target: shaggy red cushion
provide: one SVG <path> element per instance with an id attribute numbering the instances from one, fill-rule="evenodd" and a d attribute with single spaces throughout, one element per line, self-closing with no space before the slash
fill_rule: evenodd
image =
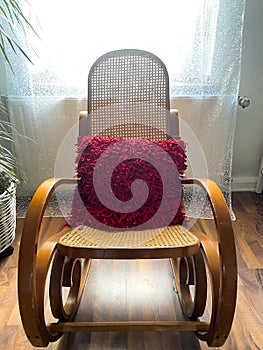
<path id="1" fill-rule="evenodd" d="M 182 187 L 179 175 L 183 175 L 186 168 L 185 142 L 181 140 L 170 139 L 163 141 L 152 141 L 145 139 L 134 139 L 128 140 L 120 138 L 106 138 L 85 136 L 79 138 L 77 146 L 77 176 L 80 180 L 73 196 L 72 208 L 68 220 L 69 226 L 87 225 L 106 230 L 127 229 L 147 229 L 182 223 L 185 216 L 182 203 Z"/>

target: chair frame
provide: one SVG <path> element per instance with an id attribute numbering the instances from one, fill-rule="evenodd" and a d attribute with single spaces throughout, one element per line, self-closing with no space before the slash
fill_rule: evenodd
<path id="1" fill-rule="evenodd" d="M 148 253 L 138 257 L 147 259 L 152 258 L 169 258 L 176 283 L 179 298 L 186 321 L 136 321 L 114 322 L 79 322 L 73 321 L 79 305 L 92 258 L 83 254 L 84 258 L 64 256 L 59 251 L 57 245 L 58 240 L 72 228 L 65 227 L 57 233 L 43 234 L 42 225 L 46 207 L 55 189 L 63 185 L 77 184 L 77 178 L 59 179 L 52 178 L 45 181 L 40 185 L 32 199 L 26 217 L 20 246 L 18 276 L 18 295 L 21 318 L 28 339 L 35 346 L 46 346 L 60 338 L 65 332 L 130 331 L 152 330 L 157 331 L 193 331 L 199 339 L 206 342 L 210 346 L 222 346 L 230 332 L 235 310 L 237 290 L 237 267 L 235 243 L 229 211 L 221 191 L 214 181 L 208 179 L 182 178 L 182 184 L 186 186 L 197 186 L 204 191 L 210 204 L 215 224 L 216 240 L 207 233 L 199 232 L 193 232 L 198 237 L 200 244 L 198 253 L 190 256 L 183 256 L 177 251 L 171 255 L 169 251 L 161 255 L 154 253 L 150 258 Z M 50 271 L 49 288 L 49 296 L 52 313 L 58 322 L 47 323 L 45 319 L 45 287 L 48 281 L 49 270 Z M 202 322 L 198 319 L 203 315 L 206 304 L 206 298 L 208 287 L 206 280 L 210 280 L 212 296 L 212 306 L 209 322 Z M 136 249 L 127 251 L 124 247 L 120 255 L 116 252 L 111 252 L 111 258 L 118 258 L 137 259 Z M 87 121 L 87 113 L 82 113 L 83 121 L 80 133 L 88 126 L 91 121 Z M 62 293 L 63 287 L 69 287 L 68 298 L 64 304 Z M 196 288 L 193 296 L 190 292 L 190 284 Z"/>

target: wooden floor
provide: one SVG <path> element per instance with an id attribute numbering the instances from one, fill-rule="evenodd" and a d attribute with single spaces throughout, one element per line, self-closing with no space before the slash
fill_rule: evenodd
<path id="1" fill-rule="evenodd" d="M 91 268 L 86 288 L 77 317 L 80 321 L 90 319 L 101 320 L 144 319 L 155 319 L 166 320 L 180 317 L 180 310 L 168 261 L 164 260 L 158 260 L 151 262 L 141 260 L 132 262 L 104 262 L 94 261 Z M 263 349 L 263 196 L 245 192 L 233 194 L 233 206 L 237 219 L 233 224 L 237 244 L 239 275 L 237 308 L 231 334 L 222 349 L 227 350 L 246 350 Z M 86 349 L 106 350 L 114 349 L 145 350 L 208 349 L 207 344 L 199 343 L 193 335 L 186 333 L 132 332 L 130 333 L 94 333 L 88 334 L 78 333 L 65 338 L 58 342 L 50 345 L 48 349 L 65 350 Z M 14 243 L 14 254 L 0 262 L 0 350 L 25 350 L 34 349 L 27 340 L 22 329 L 18 311 L 16 288 L 17 260 L 20 236 L 23 225 L 23 219 L 18 219 L 16 239 Z M 62 221 L 58 218 L 45 220 L 46 227 L 53 230 L 60 226 Z"/>

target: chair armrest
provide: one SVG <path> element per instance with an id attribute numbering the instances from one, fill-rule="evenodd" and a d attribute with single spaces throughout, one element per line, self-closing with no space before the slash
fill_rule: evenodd
<path id="1" fill-rule="evenodd" d="M 23 232 L 23 236 L 26 235 L 28 240 L 34 240 L 34 244 L 38 244 L 39 238 L 40 229 L 45 210 L 47 206 L 49 200 L 52 194 L 57 187 L 64 184 L 77 184 L 77 178 L 50 178 L 42 183 L 38 188 L 35 193 L 33 197 L 29 206 L 25 220 Z"/>
<path id="2" fill-rule="evenodd" d="M 44 295 L 47 270 L 52 260 L 58 239 L 71 228 L 66 226 L 57 232 L 51 230 L 47 236 L 46 231 L 41 229 L 42 219 L 48 202 L 52 194 L 57 187 L 63 184 L 72 184 L 77 183 L 77 179 L 70 179 L 52 178 L 45 181 L 39 186 L 34 195 L 29 206 L 25 220 L 20 245 L 18 265 L 18 295 L 21 318 L 27 334 L 37 339 L 35 343 L 39 346 L 47 346 L 49 335 L 44 325 Z M 41 237 L 42 233 L 45 238 Z"/>
<path id="3" fill-rule="evenodd" d="M 205 192 L 210 204 L 215 220 L 216 228 L 221 232 L 223 236 L 230 234 L 232 234 L 232 225 L 228 207 L 225 200 L 221 190 L 218 186 L 213 180 L 201 178 L 182 178 L 182 184 L 191 184 L 199 186 Z"/>
<path id="4" fill-rule="evenodd" d="M 183 184 L 193 184 L 202 188 L 206 194 L 213 212 L 216 228 L 217 239 L 216 252 L 215 255 L 214 244 L 209 238 L 207 234 L 197 232 L 197 236 L 199 237 L 203 253 L 205 260 L 208 265 L 210 273 L 210 279 L 212 282 L 212 298 L 216 301 L 212 307 L 211 322 L 210 330 L 207 335 L 207 341 L 208 345 L 212 344 L 216 346 L 216 344 L 221 346 L 229 332 L 231 327 L 235 309 L 237 292 L 237 263 L 235 243 L 231 220 L 228 207 L 221 191 L 215 182 L 208 179 L 184 178 L 182 181 Z"/>
<path id="5" fill-rule="evenodd" d="M 232 275 L 233 279 L 236 279 L 237 269 L 236 252 L 234 235 L 229 210 L 223 195 L 220 189 L 217 184 L 213 181 L 209 179 L 183 178 L 181 183 L 186 185 L 191 184 L 197 185 L 203 189 L 206 194 L 210 204 L 214 217 L 216 229 L 217 239 L 220 261 L 222 267 L 222 271 L 228 271 L 228 274 Z"/>

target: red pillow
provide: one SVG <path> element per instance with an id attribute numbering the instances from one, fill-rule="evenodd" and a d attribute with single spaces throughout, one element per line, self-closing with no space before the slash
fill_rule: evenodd
<path id="1" fill-rule="evenodd" d="M 70 226 L 87 225 L 106 230 L 131 229 L 147 229 L 167 226 L 168 225 L 181 224 L 185 216 L 182 203 L 182 187 L 179 175 L 183 175 L 186 168 L 185 142 L 181 140 L 170 139 L 163 141 L 151 141 L 147 139 L 140 139 L 106 138 L 85 136 L 79 138 L 77 146 L 77 176 L 80 180 L 73 196 L 72 208 L 68 220 Z"/>

